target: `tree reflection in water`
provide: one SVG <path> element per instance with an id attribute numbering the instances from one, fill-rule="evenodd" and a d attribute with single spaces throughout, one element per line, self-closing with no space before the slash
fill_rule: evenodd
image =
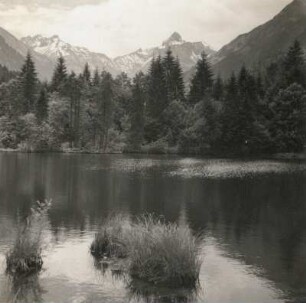
<path id="1" fill-rule="evenodd" d="M 190 289 L 186 289 L 180 288 L 181 289 L 165 288 L 159 287 L 140 281 L 136 280 L 132 280 L 127 284 L 127 289 L 132 302 L 134 298 L 136 302 L 143 301 L 147 303 L 191 303 L 197 301 L 197 297 L 201 290 L 200 287 Z"/>
<path id="2" fill-rule="evenodd" d="M 34 273 L 30 275 L 9 275 L 9 278 L 11 285 L 10 301 L 13 303 L 32 303 L 36 302 L 43 303 L 43 298 L 44 290 L 41 286 L 39 280 L 39 273 Z"/>

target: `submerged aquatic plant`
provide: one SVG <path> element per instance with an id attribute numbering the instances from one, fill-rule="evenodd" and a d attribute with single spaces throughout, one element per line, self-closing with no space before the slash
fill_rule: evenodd
<path id="1" fill-rule="evenodd" d="M 31 212 L 19 229 L 18 229 L 15 243 L 12 249 L 6 254 L 6 258 L 7 272 L 14 274 L 22 274 L 32 272 L 37 272 L 42 268 L 43 262 L 41 254 L 42 247 L 42 234 L 46 222 L 46 218 L 47 212 L 51 205 L 51 201 L 46 200 L 42 202 L 37 201 L 32 209 L 31 207 Z"/>
<path id="2" fill-rule="evenodd" d="M 121 215 L 108 218 L 97 235 L 91 246 L 91 251 L 93 255 L 101 257 L 117 257 L 126 258 L 127 266 L 127 271 L 131 278 L 135 280 L 145 281 L 154 285 L 159 285 L 169 287 L 181 287 L 196 288 L 198 283 L 201 261 L 199 256 L 200 244 L 200 239 L 192 234 L 191 229 L 186 225 L 179 225 L 171 223 L 166 223 L 162 220 L 153 216 L 143 216 L 137 219 L 133 222 L 126 217 Z"/>

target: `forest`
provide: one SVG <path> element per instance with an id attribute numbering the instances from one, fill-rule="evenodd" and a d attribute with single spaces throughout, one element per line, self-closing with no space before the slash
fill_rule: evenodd
<path id="1" fill-rule="evenodd" d="M 140 72 L 132 79 L 123 73 L 115 77 L 104 71 L 91 71 L 86 64 L 83 73 L 78 75 L 68 71 L 63 57 L 59 57 L 51 82 L 43 82 L 39 80 L 33 60 L 29 52 L 20 72 L 10 72 L 4 67 L 0 66 L 0 148 L 5 149 L 15 149 L 23 151 L 77 151 L 110 153 L 115 152 L 208 154 L 263 154 L 300 152 L 304 150 L 306 139 L 305 123 L 306 111 L 306 71 L 303 51 L 299 42 L 295 41 L 284 56 L 278 58 L 266 68 L 255 71 L 243 66 L 239 72 L 226 79 L 214 74 L 209 59 L 203 52 L 196 65 L 196 70 L 189 84 L 184 83 L 183 75 L 179 60 L 169 49 L 165 57 L 154 58 L 147 73 Z"/>

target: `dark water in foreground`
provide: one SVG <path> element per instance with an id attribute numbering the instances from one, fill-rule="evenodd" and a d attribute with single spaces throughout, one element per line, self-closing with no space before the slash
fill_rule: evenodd
<path id="1" fill-rule="evenodd" d="M 111 302 L 176 302 L 239 303 L 306 302 L 306 163 L 266 160 L 252 160 L 248 161 L 167 157 L 126 156 L 122 155 L 8 154 L 2 153 L 0 157 L 0 302 L 52 302 L 56 303 Z M 204 238 L 202 253 L 203 261 L 200 277 L 201 287 L 197 295 L 191 298 L 185 291 L 177 293 L 156 289 L 149 296 L 145 287 L 136 294 L 129 288 L 124 280 L 118 279 L 107 270 L 104 274 L 96 267 L 88 249 L 101 220 L 109 213 L 117 211 L 137 214 L 148 212 L 164 215 L 169 221 L 188 222 L 194 230 L 203 232 Z M 14 280 L 5 275 L 5 254 L 13 242 L 18 220 L 29 209 L 31 202 L 44 198 L 53 198 L 53 206 L 49 214 L 48 226 L 45 237 L 46 247 L 44 251 L 44 269 L 39 276 Z"/>

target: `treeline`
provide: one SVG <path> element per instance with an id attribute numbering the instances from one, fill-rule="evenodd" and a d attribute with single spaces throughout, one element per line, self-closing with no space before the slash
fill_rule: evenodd
<path id="1" fill-rule="evenodd" d="M 270 65 L 265 71 L 252 72 L 245 67 L 236 75 L 234 74 L 226 81 L 214 75 L 204 52 L 198 61 L 195 73 L 187 90 L 184 84 L 180 61 L 169 50 L 164 58 L 158 57 L 153 60 L 147 74 L 140 72 L 131 80 L 124 72 L 115 78 L 109 73 L 96 71 L 92 73 L 87 64 L 82 74 L 68 73 L 64 59 L 59 57 L 52 79 L 49 83 L 41 83 L 38 79 L 34 63 L 29 53 L 18 77 L 0 84 L 0 144 L 6 148 L 17 148 L 27 150 L 43 150 L 80 149 L 89 151 L 112 152 L 128 151 L 133 152 L 147 152 L 216 153 L 228 154 L 237 153 L 301 152 L 305 146 L 306 88 L 306 77 L 304 57 L 300 44 L 296 41 L 282 59 Z"/>

